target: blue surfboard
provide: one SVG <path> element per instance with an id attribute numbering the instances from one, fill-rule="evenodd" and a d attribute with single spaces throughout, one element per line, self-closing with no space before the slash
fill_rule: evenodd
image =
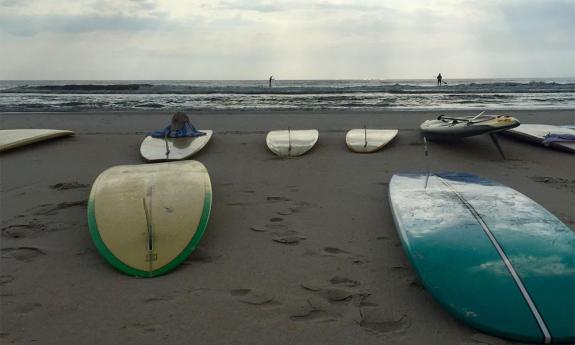
<path id="1" fill-rule="evenodd" d="M 524 195 L 499 183 L 473 175 L 460 173 L 439 173 L 435 174 L 399 174 L 392 177 L 389 190 L 392 213 L 406 254 L 425 287 L 441 305 L 457 318 L 484 332 L 515 340 L 542 343 L 562 343 L 575 341 L 575 232 L 538 204 Z"/>

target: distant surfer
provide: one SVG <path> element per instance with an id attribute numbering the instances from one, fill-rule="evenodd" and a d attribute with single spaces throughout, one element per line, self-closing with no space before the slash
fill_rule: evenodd
<path id="1" fill-rule="evenodd" d="M 442 76 L 440 72 L 437 77 L 437 80 L 438 86 L 441 86 L 442 82 Z"/>
<path id="2" fill-rule="evenodd" d="M 272 81 L 274 80 L 274 78 L 272 74 L 269 78 L 269 86 L 271 89 L 272 85 Z"/>

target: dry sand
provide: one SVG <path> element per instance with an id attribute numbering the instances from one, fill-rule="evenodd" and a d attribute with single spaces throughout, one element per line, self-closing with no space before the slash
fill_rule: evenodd
<path id="1" fill-rule="evenodd" d="M 86 204 L 92 181 L 105 169 L 120 164 L 143 164 L 138 148 L 145 132 L 162 128 L 170 119 L 169 113 L 0 114 L 1 128 L 55 128 L 75 130 L 78 135 L 7 152 L 0 156 L 1 190 L 1 326 L 0 343 L 13 344 L 469 344 L 506 344 L 510 342 L 484 335 L 447 314 L 420 285 L 404 254 L 389 211 L 388 183 L 393 173 L 425 170 L 422 140 L 417 126 L 425 119 L 437 117 L 436 112 L 391 112 L 379 113 L 193 113 L 192 120 L 199 127 L 215 130 L 211 143 L 194 158 L 207 165 L 213 184 L 213 206 L 210 222 L 200 246 L 181 267 L 167 275 L 152 279 L 131 278 L 118 272 L 105 262 L 93 245 L 87 229 Z M 473 137 L 457 145 L 430 143 L 431 170 L 470 172 L 502 182 L 534 199 L 573 228 L 575 220 L 575 156 L 506 138 L 500 140 L 508 159 L 503 161 L 487 137 Z M 265 147 L 265 132 L 290 126 L 295 129 L 318 128 L 321 136 L 315 148 L 303 157 L 285 160 L 277 158 Z M 364 126 L 375 128 L 398 128 L 400 134 L 389 146 L 374 154 L 349 153 L 344 140 L 346 130 Z M 574 124 L 573 111 L 506 112 L 526 123 Z"/>

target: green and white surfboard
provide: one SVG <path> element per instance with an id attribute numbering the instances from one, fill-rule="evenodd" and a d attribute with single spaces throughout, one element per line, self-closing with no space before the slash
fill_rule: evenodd
<path id="1" fill-rule="evenodd" d="M 145 277 L 154 277 L 168 272 L 184 261 L 197 246 L 206 229 L 211 209 L 212 195 L 210 178 L 204 165 L 196 161 L 182 161 L 141 165 L 128 165 L 112 167 L 100 174 L 93 184 L 88 205 L 88 219 L 91 236 L 101 255 L 113 266 L 122 272 L 131 275 Z"/>

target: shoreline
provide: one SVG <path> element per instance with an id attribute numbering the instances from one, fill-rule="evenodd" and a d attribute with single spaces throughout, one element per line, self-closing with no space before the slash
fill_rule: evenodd
<path id="1" fill-rule="evenodd" d="M 138 151 L 145 133 L 165 127 L 172 115 L 166 111 L 135 113 L 0 113 L 1 128 L 55 128 L 75 130 L 77 135 L 9 151 L 0 155 L 2 252 L 0 336 L 1 342 L 56 344 L 82 342 L 87 344 L 156 342 L 180 344 L 194 339 L 195 343 L 310 344 L 513 344 L 470 328 L 447 313 L 420 284 L 403 251 L 388 204 L 388 182 L 394 173 L 424 171 L 426 166 L 419 124 L 444 112 L 433 111 L 343 112 L 187 112 L 196 127 L 215 130 L 212 140 L 194 159 L 206 165 L 212 182 L 213 198 L 212 214 L 199 248 L 178 268 L 167 275 L 150 279 L 131 278 L 116 271 L 98 254 L 88 232 L 85 204 L 93 181 L 104 169 L 121 164 L 145 164 Z M 575 231 L 575 156 L 502 136 L 500 142 L 508 159 L 503 161 L 488 137 L 478 136 L 454 144 L 429 143 L 431 171 L 462 171 L 493 179 L 531 197 Z M 278 159 L 265 147 L 265 132 L 289 126 L 295 129 L 317 128 L 321 132 L 319 142 L 309 153 L 296 159 Z M 362 126 L 400 129 L 398 136 L 379 152 L 368 154 L 351 153 L 345 146 L 345 131 Z M 573 110 L 547 111 L 492 111 L 513 116 L 526 123 L 573 124 Z M 287 234 L 300 240 L 287 245 L 276 239 Z M 474 115 L 476 111 L 451 111 L 459 115 Z"/>

